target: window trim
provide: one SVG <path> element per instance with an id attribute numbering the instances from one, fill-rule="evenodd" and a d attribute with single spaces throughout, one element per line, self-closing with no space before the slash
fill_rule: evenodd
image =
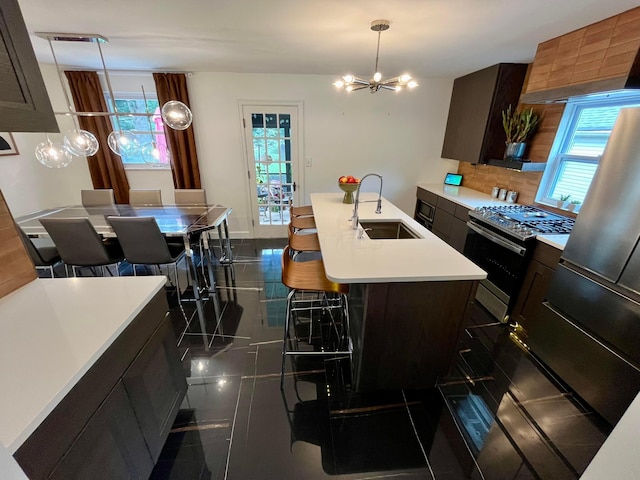
<path id="1" fill-rule="evenodd" d="M 557 130 L 556 135 L 549 154 L 547 167 L 544 172 L 536 193 L 535 202 L 559 208 L 557 199 L 548 196 L 552 191 L 564 161 L 571 159 L 599 163 L 601 155 L 592 157 L 588 156 L 563 153 L 566 149 L 571 140 L 577 124 L 580 111 L 586 108 L 592 108 L 600 106 L 614 106 L 618 105 L 630 107 L 640 102 L 640 95 L 637 91 L 623 90 L 622 91 L 601 93 L 572 98 L 568 100 Z"/>

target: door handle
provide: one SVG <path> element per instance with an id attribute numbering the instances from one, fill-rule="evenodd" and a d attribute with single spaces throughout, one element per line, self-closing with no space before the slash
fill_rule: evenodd
<path id="1" fill-rule="evenodd" d="M 292 187 L 293 187 L 293 191 L 295 192 L 297 188 L 296 182 L 294 180 Z"/>

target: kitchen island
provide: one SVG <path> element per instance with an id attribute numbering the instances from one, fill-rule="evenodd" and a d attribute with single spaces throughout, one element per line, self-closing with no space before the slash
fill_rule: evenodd
<path id="1" fill-rule="evenodd" d="M 461 332 L 467 307 L 475 293 L 477 282 L 487 277 L 485 272 L 384 198 L 380 215 L 375 213 L 377 195 L 363 192 L 360 197 L 359 214 L 360 225 L 375 222 L 401 223 L 416 238 L 385 239 L 375 238 L 376 231 L 361 231 L 352 229 L 351 220 L 353 205 L 343 204 L 341 194 L 318 193 L 311 197 L 326 274 L 331 281 L 350 284 L 351 337 L 353 345 L 353 378 L 355 390 L 362 391 L 407 388 L 429 388 L 434 386 L 438 378 L 447 373 Z"/>
<path id="2" fill-rule="evenodd" d="M 146 277 L 41 279 L 32 281 L 0 300 L 0 359 L 3 393 L 0 403 L 0 440 L 13 455 L 30 479 L 105 478 L 97 474 L 107 463 L 113 478 L 147 478 L 162 448 L 186 391 L 186 382 L 177 351 L 175 338 L 167 313 L 168 307 L 164 287 L 166 277 L 150 276 Z"/>

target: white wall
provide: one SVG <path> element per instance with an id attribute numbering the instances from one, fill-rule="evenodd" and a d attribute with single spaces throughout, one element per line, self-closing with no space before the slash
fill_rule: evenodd
<path id="1" fill-rule="evenodd" d="M 369 172 L 381 173 L 384 178 L 384 196 L 408 213 L 413 213 L 416 183 L 442 182 L 446 171 L 456 171 L 458 162 L 441 159 L 440 155 L 453 79 L 421 79 L 418 90 L 397 94 L 384 90 L 373 95 L 364 91 L 348 94 L 336 91 L 330 77 L 305 75 L 266 75 L 199 72 L 189 78 L 189 89 L 203 186 L 210 200 L 233 207 L 231 228 L 235 236 L 251 236 L 249 202 L 249 186 L 246 173 L 239 101 L 297 101 L 303 103 L 304 118 L 303 157 L 312 159 L 313 165 L 304 169 L 304 191 L 307 201 L 311 192 L 338 192 L 337 177 L 349 174 L 360 177 Z M 78 203 L 81 189 L 92 188 L 86 159 L 77 159 L 66 169 L 53 170 L 40 165 L 33 154 L 34 146 L 45 139 L 43 134 L 17 134 L 13 136 L 22 155 L 0 158 L 0 186 L 14 215 L 21 215 L 38 209 Z M 162 188 L 164 202 L 173 202 L 171 171 L 134 170 L 127 172 L 131 188 Z M 114 92 L 141 92 L 140 85 L 144 83 L 146 92 L 154 89 L 151 74 L 125 75 L 111 72 Z M 55 111 L 66 111 L 66 106 L 54 66 L 40 66 Z M 73 127 L 69 118 L 57 117 L 63 132 Z M 375 181 L 364 189 L 375 189 Z M 62 135 L 53 135 L 52 139 L 61 140 Z"/>
<path id="2" fill-rule="evenodd" d="M 385 179 L 383 195 L 411 215 L 415 204 L 415 187 L 417 182 L 442 182 L 447 171 L 456 171 L 458 162 L 440 159 L 453 80 L 424 79 L 416 91 L 399 93 L 382 91 L 373 95 L 365 91 L 348 94 L 336 91 L 331 84 L 332 78 L 324 76 L 238 74 L 224 73 L 194 73 L 189 84 L 200 167 L 208 198 L 233 207 L 234 228 L 243 232 L 250 232 L 250 216 L 247 205 L 248 185 L 243 147 L 239 101 L 303 101 L 304 117 L 303 157 L 312 159 L 312 167 L 305 169 L 304 190 L 307 200 L 312 192 L 340 192 L 336 182 L 340 175 L 362 176 L 370 172 L 381 173 Z M 377 186 L 373 181 L 365 190 Z"/>

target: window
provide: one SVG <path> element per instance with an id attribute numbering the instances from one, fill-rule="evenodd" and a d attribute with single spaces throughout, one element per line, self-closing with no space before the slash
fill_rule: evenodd
<path id="1" fill-rule="evenodd" d="M 119 129 L 135 134 L 139 144 L 139 148 L 134 153 L 122 155 L 122 160 L 125 166 L 133 168 L 169 168 L 169 157 L 167 153 L 167 146 L 161 118 L 159 102 L 154 94 L 146 94 L 146 105 L 142 94 L 122 94 L 114 93 L 117 113 L 127 113 L 146 114 L 148 115 L 125 116 L 111 117 L 114 131 Z M 107 104 L 110 112 L 114 110 L 109 95 L 105 93 Z M 153 153 L 154 142 L 157 150 Z"/>
<path id="2" fill-rule="evenodd" d="M 588 96 L 569 100 L 565 109 L 549 159 L 549 164 L 546 169 L 537 194 L 536 201 L 556 206 L 558 201 L 562 199 L 582 203 L 585 197 L 620 110 L 626 107 L 640 106 L 640 94 L 636 93 L 623 92 Z"/>

